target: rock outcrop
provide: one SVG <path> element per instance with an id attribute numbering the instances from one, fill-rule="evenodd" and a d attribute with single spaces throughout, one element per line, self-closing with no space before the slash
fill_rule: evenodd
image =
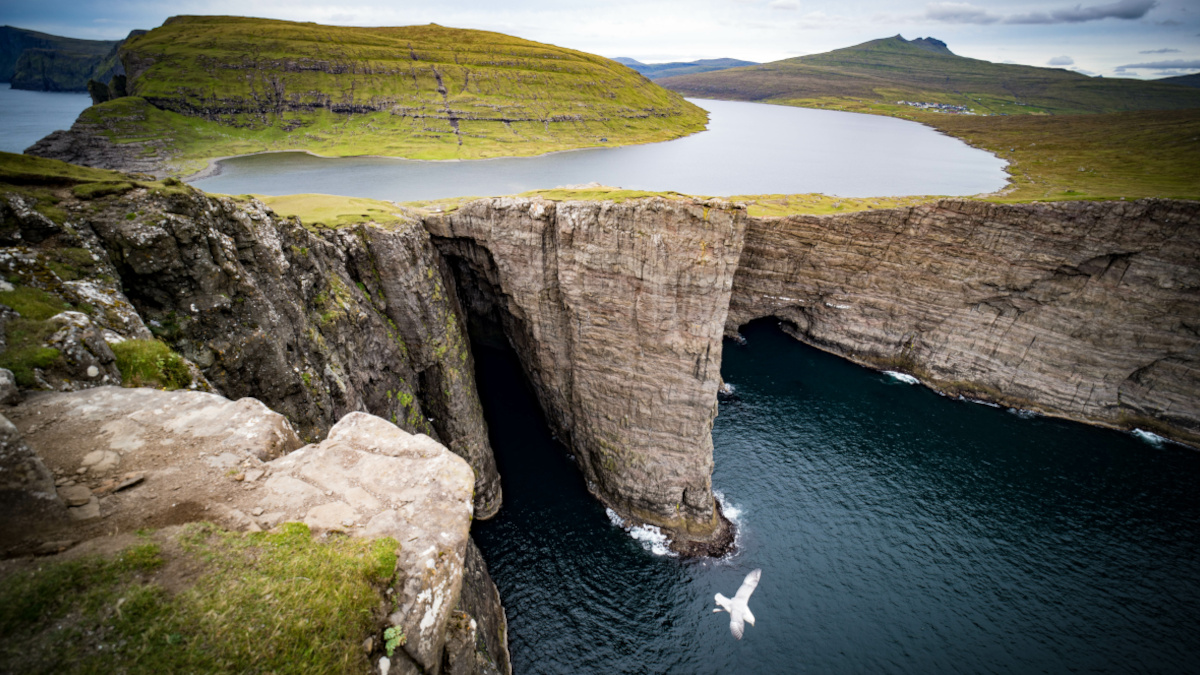
<path id="1" fill-rule="evenodd" d="M 1194 444 L 1200 441 L 1200 203 L 1168 200 L 1002 205 L 962 200 L 944 200 L 928 206 L 832 216 L 749 219 L 744 250 L 734 284 L 726 334 L 755 317 L 775 316 L 800 340 L 870 366 L 908 372 L 939 390 L 1084 421 L 1126 428 L 1140 426 Z"/>
<path id="2" fill-rule="evenodd" d="M 318 536 L 335 532 L 374 539 L 388 536 L 399 542 L 396 577 L 389 595 L 395 606 L 386 624 L 401 627 L 408 640 L 390 659 L 399 672 L 507 673 L 506 622 L 498 594 L 469 538 L 475 477 L 469 464 L 426 435 L 412 435 L 375 416 L 352 412 L 333 426 L 323 443 L 304 446 L 286 419 L 250 397 L 235 402 L 210 393 L 101 387 L 70 393 L 35 393 L 9 413 L 24 432 L 25 445 L 17 426 L 0 417 L 0 467 L 21 470 L 23 504 L 63 510 L 54 490 L 71 512 L 90 507 L 92 512 L 81 521 L 44 520 L 28 528 L 26 550 L 39 552 L 55 542 L 83 540 L 101 534 L 208 519 L 234 529 L 256 531 L 287 522 L 303 521 Z M 470 652 L 464 651 L 464 635 L 470 638 Z"/>
<path id="3" fill-rule="evenodd" d="M 450 273 L 418 221 L 386 228 L 363 224 L 342 230 L 308 231 L 296 219 L 282 219 L 257 202 L 214 198 L 183 187 L 165 189 L 127 185 L 120 193 L 78 200 L 65 190 L 61 223 L 44 216 L 17 193 L 0 196 L 0 245 L 0 269 L 24 288 L 58 297 L 70 305 L 91 307 L 91 318 L 77 312 L 54 318 L 76 349 L 28 376 L 53 389 L 120 383 L 107 342 L 151 337 L 147 327 L 203 372 L 203 385 L 234 398 L 253 396 L 287 417 L 305 439 L 316 440 L 349 411 L 369 411 L 413 432 L 431 434 L 468 459 L 477 473 L 476 514 L 488 518 L 501 506 L 501 490 L 474 383 L 473 364 Z M 69 269 L 62 265 L 63 250 L 74 251 Z"/>
<path id="4" fill-rule="evenodd" d="M 456 270 L 467 313 L 498 321 L 522 360 L 552 427 L 574 450 L 592 493 L 627 519 L 668 529 L 681 549 L 696 552 L 717 552 L 729 543 L 730 531 L 712 495 L 712 425 L 720 376 L 721 338 L 734 274 L 743 241 L 743 212 L 725 203 L 655 198 L 628 203 L 564 202 L 503 198 L 471 202 L 452 214 L 426 218 L 426 226 Z"/>

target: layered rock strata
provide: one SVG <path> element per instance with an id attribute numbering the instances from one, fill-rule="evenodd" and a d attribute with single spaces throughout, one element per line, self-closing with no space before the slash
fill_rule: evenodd
<path id="1" fill-rule="evenodd" d="M 771 316 L 782 319 L 787 330 L 803 341 L 870 366 L 909 372 L 942 391 L 1085 421 L 1126 428 L 1138 425 L 1193 444 L 1200 440 L 1200 203 L 1170 200 L 1003 205 L 964 200 L 944 200 L 929 206 L 831 216 L 748 219 L 745 249 L 736 275 L 726 330 L 730 335 L 753 318 Z"/>
<path id="2" fill-rule="evenodd" d="M 426 218 L 425 224 L 456 271 L 466 311 L 498 320 L 521 359 L 554 431 L 573 449 L 592 493 L 627 519 L 668 529 L 682 551 L 717 552 L 728 544 L 731 534 L 712 495 L 712 426 L 720 377 L 721 340 L 732 283 L 743 241 L 743 212 L 725 203 L 655 198 L 627 203 L 567 202 L 504 198 L 471 202 L 451 214 Z"/>
<path id="3" fill-rule="evenodd" d="M 130 186 L 122 193 L 81 201 L 65 190 L 58 210 L 66 216 L 58 223 L 37 211 L 29 198 L 13 193 L 1 196 L 0 269 L 20 286 L 93 308 L 91 316 L 67 311 L 59 322 L 75 331 L 78 358 L 62 359 L 33 373 L 46 388 L 74 388 L 121 382 L 108 342 L 158 336 L 199 368 L 201 384 L 233 398 L 254 396 L 292 421 L 305 439 L 316 440 L 347 412 L 367 410 L 414 432 L 428 433 L 468 459 L 477 473 L 476 512 L 481 519 L 494 515 L 501 502 L 500 486 L 474 383 L 473 365 L 451 278 L 425 230 L 417 222 L 381 227 L 364 224 L 341 230 L 308 231 L 297 220 L 280 218 L 259 203 L 210 197 L 186 188 L 164 190 Z M 75 265 L 63 267 L 64 251 L 74 251 Z"/>

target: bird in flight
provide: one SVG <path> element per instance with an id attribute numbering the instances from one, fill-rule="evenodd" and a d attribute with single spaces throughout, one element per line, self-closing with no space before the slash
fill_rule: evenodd
<path id="1" fill-rule="evenodd" d="M 730 612 L 730 629 L 734 638 L 740 640 L 743 636 L 745 622 L 755 626 L 755 618 L 746 603 L 758 584 L 762 569 L 755 569 L 748 574 L 732 600 L 719 593 L 715 595 L 716 602 L 719 606 L 713 613 L 724 611 Z"/>

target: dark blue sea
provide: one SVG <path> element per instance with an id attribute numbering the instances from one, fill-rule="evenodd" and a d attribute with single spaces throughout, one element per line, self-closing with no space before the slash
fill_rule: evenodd
<path id="1" fill-rule="evenodd" d="M 505 506 L 494 520 L 476 523 L 474 532 L 505 603 L 515 673 L 1186 673 L 1200 665 L 1200 452 L 1174 444 L 1156 446 L 1127 434 L 942 397 L 922 386 L 906 384 L 793 341 L 768 320 L 745 327 L 746 344 L 725 343 L 723 376 L 736 387 L 736 399 L 722 403 L 715 427 L 715 485 L 740 528 L 738 553 L 727 559 L 695 561 L 657 555 L 610 521 L 603 508 L 588 496 L 568 450 L 552 439 L 512 353 L 477 346 L 479 381 L 504 486 Z M 739 643 L 730 636 L 727 614 L 712 614 L 714 592 L 732 595 L 752 568 L 763 568 L 762 579 L 749 604 L 758 622 Z"/>

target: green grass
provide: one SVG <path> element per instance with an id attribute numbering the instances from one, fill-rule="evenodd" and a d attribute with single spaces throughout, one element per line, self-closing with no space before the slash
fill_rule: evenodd
<path id="1" fill-rule="evenodd" d="M 994 153 L 1010 162 L 1011 189 L 987 199 L 994 201 L 1069 200 L 1159 197 L 1193 199 L 1200 197 L 1200 109 L 1173 111 L 1145 111 L 1097 115 L 993 117 L 923 114 L 916 119 L 977 147 Z"/>
<path id="2" fill-rule="evenodd" d="M 878 209 L 888 209 L 914 206 L 933 202 L 941 197 L 933 196 L 893 197 L 867 198 L 844 198 L 819 194 L 773 194 L 769 195 L 742 195 L 727 197 L 731 201 L 746 204 L 748 215 L 758 217 L 771 217 L 803 214 L 808 215 L 826 215 Z"/>
<path id="3" fill-rule="evenodd" d="M 282 196 L 255 196 L 281 216 L 297 216 L 305 226 L 311 228 L 337 228 L 361 222 L 372 222 L 384 226 L 406 224 L 413 221 L 396 205 L 389 202 L 369 199 L 318 194 L 298 194 Z"/>
<path id="4" fill-rule="evenodd" d="M 48 564 L 8 577 L 0 587 L 0 669 L 7 672 L 128 673 L 203 672 L 311 673 L 365 672 L 370 669 L 360 643 L 379 626 L 382 590 L 394 576 L 398 544 L 389 538 L 371 541 L 338 537 L 315 543 L 305 525 L 290 522 L 277 533 L 241 534 L 227 532 L 208 524 L 187 525 L 168 546 L 163 537 L 146 536 L 146 541 L 112 558 L 92 557 Z M 170 590 L 158 583 L 166 574 L 175 578 Z"/>
<path id="5" fill-rule="evenodd" d="M 0 292 L 0 303 L 16 311 L 21 317 L 9 320 L 5 326 L 6 349 L 0 352 L 0 367 L 10 370 L 19 385 L 28 388 L 37 386 L 34 370 L 48 368 L 60 358 L 59 350 L 46 346 L 46 340 L 55 332 L 55 327 L 47 320 L 59 313 L 73 308 L 53 294 L 31 287 L 17 285 L 13 290 Z"/>
<path id="6" fill-rule="evenodd" d="M 90 200 L 109 196 L 120 195 L 134 189 L 135 185 L 133 183 L 125 181 L 104 181 L 100 182 L 88 183 L 78 185 L 72 188 L 72 194 L 76 197 L 83 200 Z"/>
<path id="7" fill-rule="evenodd" d="M 670 199 L 686 199 L 690 197 L 674 192 L 657 192 L 605 187 L 592 188 L 535 190 L 523 193 L 517 196 L 526 197 L 539 197 L 553 201 L 591 201 L 600 200 L 620 203 L 625 201 L 650 197 L 660 197 Z"/>
<path id="8" fill-rule="evenodd" d="M 129 387 L 149 386 L 171 390 L 185 387 L 192 383 L 191 375 L 183 358 L 174 352 L 165 344 L 157 340 L 126 340 L 110 346 L 116 357 L 116 362 L 122 376 L 123 385 Z"/>
<path id="9" fill-rule="evenodd" d="M 0 303 L 14 310 L 24 318 L 39 321 L 48 319 L 59 313 L 72 308 L 59 297 L 39 289 L 26 286 L 16 286 L 10 291 L 0 291 Z"/>
<path id="10" fill-rule="evenodd" d="M 703 130 L 707 119 L 705 112 L 617 63 L 589 54 L 494 33 L 429 25 L 393 28 L 352 28 L 235 17 L 175 17 L 159 28 L 126 43 L 126 59 L 131 65 L 130 97 L 92 107 L 80 118 L 117 143 L 153 140 L 161 150 L 149 149 L 179 172 L 193 171 L 215 157 L 264 151 L 303 149 L 326 156 L 377 155 L 432 159 L 469 159 L 537 154 L 580 147 L 662 141 Z"/>
<path id="11" fill-rule="evenodd" d="M 759 65 L 657 80 L 660 84 L 687 95 L 709 98 L 770 102 L 807 101 L 812 108 L 818 101 L 836 101 L 840 104 L 895 106 L 896 101 L 903 100 L 965 105 L 982 114 L 1015 114 L 1046 113 L 1061 114 L 1102 113 L 1154 109 L 1200 108 L 1200 89 L 1165 83 L 1119 78 L 1095 78 L 1062 69 L 993 63 L 926 48 L 896 36 L 837 50 Z"/>

